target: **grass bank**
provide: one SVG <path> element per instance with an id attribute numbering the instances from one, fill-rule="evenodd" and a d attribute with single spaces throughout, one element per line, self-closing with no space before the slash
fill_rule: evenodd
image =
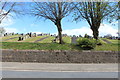
<path id="1" fill-rule="evenodd" d="M 2 48 L 5 49 L 14 49 L 27 50 L 31 50 L 29 49 L 36 50 L 80 50 L 79 47 L 75 46 L 71 44 L 61 44 L 63 45 L 56 43 L 37 43 L 23 42 L 2 42 Z"/>
<path id="2" fill-rule="evenodd" d="M 83 50 L 78 47 L 80 46 L 74 46 L 76 45 L 65 43 L 67 44 L 61 44 L 63 45 L 56 43 L 37 43 L 23 42 L 2 42 L 2 49 L 12 49 L 27 50 Z M 112 43 L 113 44 L 104 44 L 100 46 L 96 46 L 94 50 L 93 48 L 93 51 L 118 51 L 118 47 L 120 44 L 116 44 Z"/>

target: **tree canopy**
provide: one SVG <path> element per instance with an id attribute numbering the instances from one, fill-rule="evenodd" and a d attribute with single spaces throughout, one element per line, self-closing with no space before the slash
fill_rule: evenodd
<path id="1" fill-rule="evenodd" d="M 116 2 L 81 2 L 74 4 L 76 5 L 75 9 L 75 13 L 76 15 L 74 19 L 75 19 L 75 21 L 82 19 L 85 19 L 88 23 L 89 24 L 91 29 L 92 29 L 93 33 L 93 37 L 96 39 L 98 39 L 99 31 L 98 30 L 100 26 L 100 24 L 101 24 L 103 20 L 107 20 L 111 18 L 115 13 L 116 9 L 118 8 L 116 4 L 118 3 Z"/>
<path id="2" fill-rule="evenodd" d="M 59 43 L 62 44 L 63 43 L 62 40 L 62 31 L 61 20 L 65 17 L 69 15 L 73 8 L 73 5 L 71 3 L 63 2 L 35 2 L 35 5 L 33 5 L 33 9 L 31 11 L 32 13 L 31 14 L 38 18 L 43 18 L 49 20 L 51 20 L 56 26 L 58 30 Z"/>

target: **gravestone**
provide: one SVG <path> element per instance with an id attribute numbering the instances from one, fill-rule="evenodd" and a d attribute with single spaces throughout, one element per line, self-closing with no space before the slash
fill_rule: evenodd
<path id="1" fill-rule="evenodd" d="M 9 33 L 5 33 L 6 37 L 8 34 Z"/>
<path id="2" fill-rule="evenodd" d="M 21 35 L 23 36 L 25 34 L 22 33 Z"/>
<path id="3" fill-rule="evenodd" d="M 6 36 L 5 33 L 4 36 Z"/>
<path id="4" fill-rule="evenodd" d="M 30 31 L 29 36 L 32 37 L 32 33 Z"/>
<path id="5" fill-rule="evenodd" d="M 36 37 L 36 33 L 35 32 L 33 37 Z"/>
<path id="6" fill-rule="evenodd" d="M 14 35 L 14 32 L 11 34 Z"/>
<path id="7" fill-rule="evenodd" d="M 42 34 L 38 34 L 37 36 L 42 36 Z"/>
<path id="8" fill-rule="evenodd" d="M 77 44 L 77 40 L 78 36 L 77 38 L 74 34 L 71 41 L 73 41 L 70 43 Z"/>
<path id="9" fill-rule="evenodd" d="M 54 40 L 52 42 L 56 43 L 58 39 L 58 36 L 56 36 Z"/>
<path id="10" fill-rule="evenodd" d="M 19 37 L 18 41 L 22 41 L 23 38 L 21 37 Z"/>
<path id="11" fill-rule="evenodd" d="M 80 34 L 79 37 L 82 37 Z"/>
<path id="12" fill-rule="evenodd" d="M 52 35 L 55 37 L 56 37 L 56 34 Z"/>
<path id="13" fill-rule="evenodd" d="M 18 35 L 18 33 L 14 34 L 17 35 Z"/>
<path id="14" fill-rule="evenodd" d="M 9 33 L 10 36 L 12 36 L 12 33 Z"/>

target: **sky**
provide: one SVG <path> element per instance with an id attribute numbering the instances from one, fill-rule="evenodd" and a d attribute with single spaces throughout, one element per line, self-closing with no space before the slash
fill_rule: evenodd
<path id="1" fill-rule="evenodd" d="M 12 17 L 8 15 L 7 18 L 2 21 L 2 25 L 1 23 L 0 26 L 5 28 L 6 32 L 22 33 L 26 33 L 30 32 L 37 33 L 46 33 L 57 34 L 57 28 L 54 24 L 54 23 L 49 20 L 39 19 L 37 19 L 33 16 L 28 15 L 16 17 Z M 88 24 L 85 20 L 82 20 L 78 22 L 73 21 L 72 18 L 73 17 L 68 17 L 70 16 L 66 17 L 63 19 L 62 20 L 61 24 L 62 23 L 63 34 L 74 35 L 78 35 L 76 36 L 80 35 L 85 36 L 83 35 L 87 34 L 92 36 L 92 30 L 91 30 L 89 25 Z M 116 21 L 111 23 L 106 22 L 102 22 L 100 27 L 99 30 L 99 36 L 103 36 L 109 34 L 111 34 L 113 36 L 117 36 L 118 28 L 118 22 Z M 113 25 L 114 24 L 116 25 Z"/>

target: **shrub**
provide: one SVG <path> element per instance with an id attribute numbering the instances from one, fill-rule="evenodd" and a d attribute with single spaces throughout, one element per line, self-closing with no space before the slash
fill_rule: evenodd
<path id="1" fill-rule="evenodd" d="M 96 40 L 85 38 L 80 38 L 77 42 L 79 43 L 76 45 L 81 46 L 79 47 L 85 50 L 87 50 L 94 49 L 96 45 Z"/>

